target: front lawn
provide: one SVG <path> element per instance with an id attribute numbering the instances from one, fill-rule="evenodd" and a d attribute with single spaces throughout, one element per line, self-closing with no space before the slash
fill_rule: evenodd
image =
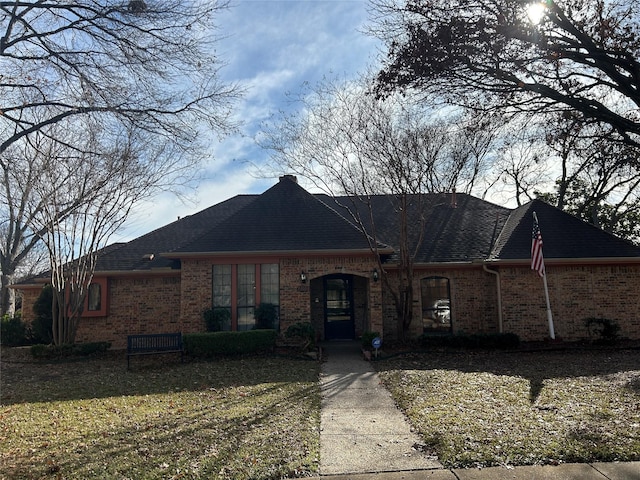
<path id="1" fill-rule="evenodd" d="M 375 363 L 385 384 L 423 438 L 427 449 L 431 449 L 446 467 L 543 464 L 560 462 L 623 461 L 640 460 L 640 350 L 602 350 L 596 351 L 463 353 L 447 351 L 407 355 Z"/>
<path id="2" fill-rule="evenodd" d="M 308 475 L 317 472 L 319 459 L 319 423 L 320 401 L 317 363 L 294 359 L 261 357 L 185 363 L 169 359 L 148 362 L 134 357 L 131 371 L 126 371 L 125 353 L 104 355 L 100 358 L 44 363 L 8 358 L 7 349 L 3 349 L 0 396 L 0 479 L 62 478 L 67 479 L 268 479 Z"/>

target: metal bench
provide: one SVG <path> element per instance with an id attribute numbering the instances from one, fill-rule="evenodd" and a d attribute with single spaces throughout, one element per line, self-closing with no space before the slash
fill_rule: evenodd
<path id="1" fill-rule="evenodd" d="M 165 334 L 147 334 L 129 335 L 127 338 L 127 369 L 129 369 L 131 356 L 167 353 L 180 353 L 182 363 L 183 359 L 183 352 L 182 333 L 169 333 Z"/>

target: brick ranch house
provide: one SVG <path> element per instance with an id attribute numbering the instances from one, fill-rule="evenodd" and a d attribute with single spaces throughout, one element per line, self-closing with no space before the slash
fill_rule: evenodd
<path id="1" fill-rule="evenodd" d="M 213 306 L 229 309 L 231 319 L 227 329 L 244 330 L 254 327 L 253 309 L 263 301 L 278 306 L 280 333 L 296 322 L 312 322 L 320 339 L 353 339 L 368 331 L 377 331 L 390 340 L 398 335 L 396 312 L 368 240 L 346 211 L 349 198 L 310 194 L 291 176 L 286 176 L 261 195 L 239 195 L 128 242 L 111 245 L 101 252 L 76 341 L 111 341 L 113 348 L 124 348 L 128 334 L 205 331 L 204 310 Z M 568 341 L 583 339 L 588 335 L 584 321 L 588 316 L 616 320 L 624 337 L 640 339 L 640 248 L 579 220 L 551 206 L 536 200 L 513 210 L 462 194 L 430 194 L 419 197 L 427 203 L 424 219 L 423 237 L 415 258 L 412 336 L 428 331 L 444 333 L 515 333 L 523 340 L 543 340 L 549 336 L 543 282 L 530 268 L 532 213 L 536 210 L 543 234 L 545 262 L 556 335 Z M 371 197 L 382 265 L 392 281 L 396 273 L 398 217 L 388 196 Z M 47 278 L 37 278 L 17 286 L 23 293 L 23 317 L 28 323 L 33 317 L 32 306 Z M 357 202 L 348 207 L 353 211 L 359 209 L 366 224 L 369 212 Z"/>

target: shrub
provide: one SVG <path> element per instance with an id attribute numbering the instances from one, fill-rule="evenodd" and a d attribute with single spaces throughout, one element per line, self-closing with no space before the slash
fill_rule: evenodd
<path id="1" fill-rule="evenodd" d="M 585 324 L 588 330 L 589 338 L 593 339 L 595 337 L 594 341 L 597 343 L 606 344 L 614 344 L 619 338 L 620 327 L 616 321 L 604 318 L 596 318 L 592 317 L 585 319 Z"/>
<path id="2" fill-rule="evenodd" d="M 24 322 L 23 323 L 19 314 L 18 314 L 12 317 L 5 315 L 0 319 L 0 336 L 1 344 L 5 346 L 20 346 L 28 343 L 27 332 L 27 328 Z"/>
<path id="3" fill-rule="evenodd" d="M 34 358 L 51 359 L 75 356 L 87 356 L 107 351 L 112 345 L 108 342 L 91 342 L 85 343 L 59 345 L 48 345 L 38 344 L 31 346 L 31 353 Z"/>
<path id="4" fill-rule="evenodd" d="M 372 344 L 373 339 L 380 336 L 379 332 L 375 332 L 367 331 L 362 334 L 361 340 L 362 344 L 362 348 L 369 350 L 373 349 Z"/>
<path id="5" fill-rule="evenodd" d="M 288 338 L 298 339 L 301 343 L 301 347 L 304 352 L 315 344 L 315 330 L 312 324 L 308 322 L 298 322 L 288 327 L 285 333 L 285 337 Z"/>
<path id="6" fill-rule="evenodd" d="M 186 353 L 192 356 L 199 357 L 212 357 L 222 355 L 234 355 L 255 353 L 273 350 L 277 334 L 275 330 L 255 330 L 239 332 L 217 332 L 186 334 L 182 337 Z"/>
<path id="7" fill-rule="evenodd" d="M 53 292 L 50 284 L 43 287 L 39 296 L 33 306 L 33 311 L 35 315 L 34 319 L 31 324 L 31 339 L 33 343 L 49 344 L 53 342 L 53 336 L 52 325 L 53 323 L 52 314 Z"/>
<path id="8" fill-rule="evenodd" d="M 436 347 L 480 349 L 508 349 L 518 347 L 520 341 L 518 335 L 511 333 L 504 333 L 500 334 L 474 334 L 468 335 L 464 334 L 452 335 L 434 335 L 424 334 L 421 339 L 422 347 Z"/>
<path id="9" fill-rule="evenodd" d="M 228 330 L 230 329 L 231 313 L 228 308 L 219 308 L 210 308 L 203 311 L 203 315 L 208 332 L 216 332 Z"/>
<path id="10" fill-rule="evenodd" d="M 256 321 L 256 329 L 274 329 L 275 327 L 278 316 L 278 311 L 277 306 L 271 303 L 260 303 L 258 307 L 254 310 L 254 317 Z"/>

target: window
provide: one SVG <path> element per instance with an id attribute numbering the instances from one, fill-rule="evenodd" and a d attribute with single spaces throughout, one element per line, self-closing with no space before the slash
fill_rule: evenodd
<path id="1" fill-rule="evenodd" d="M 232 280 L 232 272 L 231 265 L 214 265 L 213 270 L 213 309 L 222 324 L 218 326 L 224 331 L 231 331 Z"/>
<path id="2" fill-rule="evenodd" d="M 421 292 L 422 308 L 423 328 L 424 332 L 439 332 L 448 333 L 452 330 L 451 315 L 451 305 L 449 280 L 444 277 L 429 277 L 421 280 Z"/>
<path id="3" fill-rule="evenodd" d="M 237 265 L 237 330 L 250 330 L 255 326 L 254 311 L 256 303 L 255 265 L 250 264 L 246 265 Z"/>
<path id="4" fill-rule="evenodd" d="M 101 310 L 101 285 L 96 283 L 91 283 L 88 288 L 87 303 L 87 311 L 97 311 Z"/>
<path id="5" fill-rule="evenodd" d="M 212 279 L 213 286 L 212 297 L 212 308 L 217 312 L 224 310 L 225 314 L 220 316 L 228 318 L 222 330 L 252 330 L 255 326 L 255 308 L 261 303 L 269 303 L 275 305 L 279 315 L 279 264 L 238 264 L 236 265 L 214 265 Z M 278 320 L 274 328 L 278 328 Z"/>
<path id="6" fill-rule="evenodd" d="M 274 326 L 275 330 L 279 330 L 279 264 L 262 264 L 260 267 L 261 274 L 260 289 L 260 303 L 266 303 L 274 305 L 276 308 L 276 320 Z"/>
<path id="7" fill-rule="evenodd" d="M 86 296 L 84 302 L 82 317 L 98 317 L 107 315 L 107 300 L 108 284 L 106 278 L 94 278 L 88 287 Z"/>

